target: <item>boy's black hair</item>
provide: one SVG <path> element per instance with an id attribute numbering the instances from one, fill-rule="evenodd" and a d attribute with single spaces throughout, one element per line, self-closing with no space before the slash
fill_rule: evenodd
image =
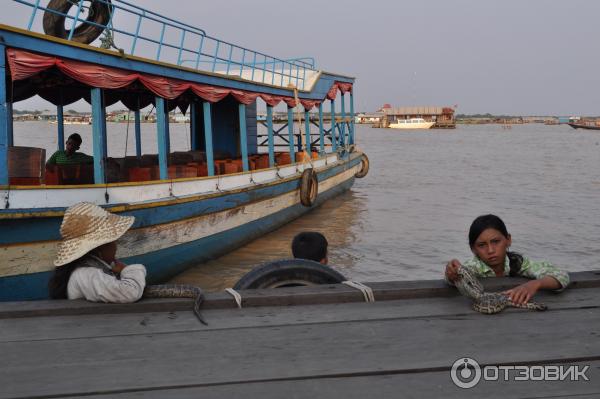
<path id="1" fill-rule="evenodd" d="M 323 234 L 316 232 L 302 232 L 295 236 L 292 243 L 292 251 L 294 258 L 308 259 L 313 261 L 320 262 L 327 257 L 327 252 L 328 244 L 327 240 Z"/>
<path id="2" fill-rule="evenodd" d="M 82 140 L 81 136 L 77 133 L 74 133 L 70 135 L 67 140 L 72 140 L 78 142 L 78 145 L 80 145 L 82 144 Z"/>

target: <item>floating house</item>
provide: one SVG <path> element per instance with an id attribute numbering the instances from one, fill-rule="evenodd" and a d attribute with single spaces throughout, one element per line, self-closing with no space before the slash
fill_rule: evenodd
<path id="1" fill-rule="evenodd" d="M 381 121 L 381 127 L 389 127 L 390 124 L 403 120 L 408 120 L 417 118 L 421 118 L 428 122 L 435 122 L 432 128 L 455 128 L 456 126 L 454 115 L 454 109 L 450 107 L 404 107 L 394 108 L 389 104 L 384 104 L 384 106 L 377 111 L 383 114 Z"/>
<path id="2" fill-rule="evenodd" d="M 38 0 L 13 0 L 3 7 L 26 7 L 30 14 L 23 27 L 0 25 L 0 205 L 0 300 L 21 300 L 45 298 L 60 234 L 61 219 L 67 207 L 82 201 L 91 202 L 117 214 L 135 216 L 134 226 L 120 241 L 118 257 L 129 263 L 144 263 L 149 283 L 163 282 L 191 265 L 211 259 L 282 225 L 352 186 L 355 178 L 366 175 L 369 159 L 355 148 L 353 86 L 354 78 L 318 69 L 313 58 L 283 59 L 217 39 L 203 30 L 121 0 L 95 0 L 91 2 L 64 2 L 61 8 L 51 1 L 46 8 Z M 93 162 L 89 164 L 44 166 L 47 155 L 43 149 L 13 146 L 12 104 L 37 95 L 56 105 L 58 150 L 64 150 L 64 107 L 83 98 L 91 104 Z M 106 107 L 121 101 L 133 115 L 136 155 L 123 157 L 108 153 Z M 169 112 L 177 108 L 189 117 L 190 151 L 170 151 Z M 141 109 L 154 106 L 156 117 L 155 153 L 141 153 Z M 265 140 L 257 140 L 257 101 L 266 107 Z M 287 106 L 282 127 L 274 128 L 273 112 L 278 103 Z M 325 123 L 324 110 L 331 113 L 330 121 Z M 316 110 L 316 120 L 310 120 L 309 111 Z M 285 143 L 276 152 L 275 141 Z M 82 13 L 84 3 L 92 12 Z M 43 25 L 45 34 L 35 31 Z"/>

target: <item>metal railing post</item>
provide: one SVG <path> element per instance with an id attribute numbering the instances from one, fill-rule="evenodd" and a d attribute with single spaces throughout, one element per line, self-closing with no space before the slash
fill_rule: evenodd
<path id="1" fill-rule="evenodd" d="M 0 121 L 3 123 L 0 123 L 0 185 L 9 185 L 8 160 L 8 148 L 10 144 L 8 122 L 8 111 L 6 106 L 7 100 L 6 71 L 6 65 L 5 46 L 0 43 Z"/>
<path id="2" fill-rule="evenodd" d="M 353 89 L 350 93 L 350 117 L 351 115 L 350 131 L 349 144 L 354 144 L 355 142 L 355 117 L 354 108 Z"/>
<path id="3" fill-rule="evenodd" d="M 337 151 L 337 146 L 336 129 L 336 125 L 335 104 L 335 100 L 330 100 L 331 108 L 331 131 L 330 131 L 332 142 L 332 151 L 335 152 Z"/>
<path id="4" fill-rule="evenodd" d="M 62 104 L 57 106 L 57 138 L 58 142 L 57 144 L 58 150 L 64 151 L 65 147 L 64 126 L 64 108 Z"/>
<path id="5" fill-rule="evenodd" d="M 95 184 L 105 184 L 104 161 L 106 157 L 105 148 L 106 139 L 104 138 L 106 121 L 104 103 L 102 89 L 96 88 L 91 88 L 92 122 L 93 149 L 94 179 Z"/>
<path id="6" fill-rule="evenodd" d="M 321 103 L 320 102 L 318 110 L 319 114 L 319 127 L 320 147 L 320 152 L 322 155 L 325 151 L 324 133 L 323 120 L 323 104 Z"/>
<path id="7" fill-rule="evenodd" d="M 340 143 L 342 147 L 344 147 L 346 142 L 346 136 L 345 138 L 346 130 L 346 122 L 345 101 L 345 94 L 341 92 L 341 111 L 342 123 L 340 129 Z"/>
<path id="8" fill-rule="evenodd" d="M 273 107 L 267 104 L 267 125 L 268 141 L 269 163 L 270 168 L 275 166 L 274 143 L 273 120 Z"/>
<path id="9" fill-rule="evenodd" d="M 287 110 L 288 114 L 288 132 L 289 148 L 290 158 L 292 163 L 295 163 L 295 148 L 294 141 L 293 122 L 294 124 L 293 117 L 293 108 L 288 106 Z"/>
<path id="10" fill-rule="evenodd" d="M 156 105 L 156 117 L 158 152 L 159 169 L 160 179 L 165 180 L 169 178 L 168 173 L 168 122 L 169 124 L 168 117 L 166 100 L 160 97 L 156 97 L 155 103 Z"/>
<path id="11" fill-rule="evenodd" d="M 205 149 L 207 166 L 208 176 L 215 176 L 214 163 L 213 141 L 212 138 L 213 135 L 212 130 L 212 126 L 211 103 L 209 102 L 203 102 L 204 129 L 205 139 Z"/>
<path id="12" fill-rule="evenodd" d="M 246 116 L 246 104 L 239 104 L 238 106 L 240 134 L 240 146 L 242 158 L 242 164 L 244 173 L 249 170 L 248 153 L 247 135 Z"/>

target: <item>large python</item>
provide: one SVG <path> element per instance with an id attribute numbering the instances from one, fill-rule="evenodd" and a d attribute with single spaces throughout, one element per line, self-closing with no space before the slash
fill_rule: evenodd
<path id="1" fill-rule="evenodd" d="M 199 321 L 205 325 L 208 325 L 200 313 L 200 307 L 204 300 L 204 293 L 201 288 L 189 285 L 175 284 L 166 284 L 162 285 L 150 285 L 145 287 L 143 295 L 144 298 L 194 298 L 194 304 L 193 311 Z"/>
<path id="2" fill-rule="evenodd" d="M 496 292 L 494 293 L 485 293 L 482 285 L 473 273 L 468 269 L 464 267 L 459 267 L 457 272 L 458 276 L 454 283 L 461 294 L 473 300 L 473 309 L 484 314 L 492 314 L 499 313 L 507 307 L 512 307 L 538 311 L 543 311 L 547 309 L 546 305 L 534 302 L 530 302 L 523 304 L 518 304 L 514 302 L 505 294 Z"/>

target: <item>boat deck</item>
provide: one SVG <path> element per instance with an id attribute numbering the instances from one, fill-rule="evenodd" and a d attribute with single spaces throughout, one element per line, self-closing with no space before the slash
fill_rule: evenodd
<path id="1" fill-rule="evenodd" d="M 377 303 L 362 303 L 361 292 L 344 285 L 242 291 L 244 309 L 237 309 L 231 296 L 224 292 L 208 294 L 202 311 L 209 326 L 201 325 L 191 311 L 191 301 L 184 299 L 148 300 L 126 305 L 93 304 L 82 301 L 51 301 L 0 303 L 0 350 L 4 364 L 0 371 L 0 398 L 65 397 L 134 397 L 157 398 L 209 397 L 214 398 L 251 397 L 274 398 L 285 396 L 297 398 L 334 397 L 356 398 L 373 397 L 537 397 L 565 397 L 592 398 L 600 395 L 600 272 L 572 273 L 573 286 L 561 294 L 541 293 L 535 298 L 550 306 L 546 313 L 511 309 L 490 317 L 471 311 L 469 302 L 440 281 L 386 282 L 371 283 Z M 588 381 L 542 382 L 482 381 L 473 389 L 462 389 L 453 385 L 450 376 L 451 364 L 463 357 L 471 357 L 483 365 L 589 365 Z M 495 290 L 513 286 L 518 280 L 500 278 L 486 281 L 487 290 Z"/>

